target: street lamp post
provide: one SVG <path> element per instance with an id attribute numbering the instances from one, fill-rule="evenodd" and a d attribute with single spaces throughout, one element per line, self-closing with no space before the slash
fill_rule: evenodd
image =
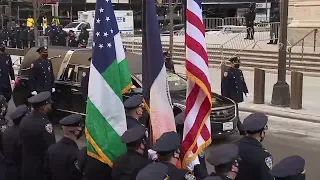
<path id="1" fill-rule="evenodd" d="M 288 107 L 290 104 L 290 95 L 289 86 L 286 82 L 286 62 L 287 42 L 287 38 L 288 16 L 288 0 L 280 0 L 281 2 L 280 6 L 281 10 L 280 29 L 280 36 L 278 62 L 278 80 L 276 84 L 274 84 L 273 88 L 272 99 L 271 104 L 275 106 Z"/>

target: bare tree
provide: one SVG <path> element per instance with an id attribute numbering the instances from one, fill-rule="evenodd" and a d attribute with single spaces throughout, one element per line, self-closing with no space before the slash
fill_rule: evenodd
<path id="1" fill-rule="evenodd" d="M 45 4 L 41 3 L 40 0 L 24 0 L 24 1 L 29 3 L 33 10 L 33 14 L 34 24 L 35 22 L 34 27 L 34 33 L 36 45 L 38 44 L 39 35 L 38 26 L 38 20 L 43 13 L 44 11 Z"/>
<path id="2" fill-rule="evenodd" d="M 178 4 L 178 0 L 169 0 L 169 12 L 170 28 L 170 32 L 169 49 L 169 55 L 171 60 L 172 58 L 172 56 L 174 44 L 173 40 L 174 30 L 173 28 L 174 24 L 174 11 L 176 8 Z"/>

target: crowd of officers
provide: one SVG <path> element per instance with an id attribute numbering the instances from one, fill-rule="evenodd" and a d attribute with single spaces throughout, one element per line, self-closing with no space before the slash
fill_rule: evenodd
<path id="1" fill-rule="evenodd" d="M 140 95 L 133 96 L 124 101 L 124 106 L 126 110 L 127 129 L 120 139 L 127 146 L 127 152 L 114 160 L 112 168 L 99 160 L 93 155 L 88 155 L 86 146 L 79 150 L 76 141 L 83 135 L 84 127 L 80 115 L 70 115 L 59 121 L 63 131 L 63 136 L 57 143 L 54 128 L 48 118 L 52 105 L 51 95 L 55 92 L 54 79 L 52 71 L 52 64 L 48 57 L 48 47 L 40 47 L 37 51 L 41 56 L 32 63 L 29 80 L 31 91 L 31 97 L 27 100 L 32 107 L 31 113 L 26 105 L 18 106 L 10 116 L 14 125 L 1 132 L 0 161 L 0 178 L 6 180 L 32 180 L 36 179 L 43 180 L 98 180 L 107 179 L 118 180 L 135 179 L 139 180 L 160 179 L 168 179 L 177 180 L 190 179 L 243 180 L 305 180 L 304 161 L 300 156 L 292 156 L 284 159 L 274 166 L 272 155 L 262 146 L 268 127 L 268 117 L 260 113 L 254 113 L 245 118 L 241 127 L 243 137 L 236 142 L 215 147 L 206 159 L 203 151 L 199 153 L 199 163 L 194 163 L 188 170 L 177 168 L 177 163 L 181 162 L 180 151 L 183 129 L 184 112 L 176 116 L 178 124 L 176 132 L 165 132 L 152 146 L 149 136 L 149 131 L 145 122 L 143 100 Z M 243 94 L 248 94 L 244 80 L 242 72 L 239 70 L 240 62 L 237 57 L 230 59 L 231 67 L 224 75 L 222 82 L 222 90 L 224 95 L 233 99 L 237 102 L 243 101 Z M 3 84 L 10 85 L 10 78 L 14 80 L 13 72 L 11 78 L 12 65 L 10 57 L 4 51 L 4 46 L 1 46 L 1 68 L 0 77 L 7 79 L 5 84 L 1 82 L 0 101 L 6 103 L 11 98 L 11 94 L 7 95 Z M 205 165 L 205 160 L 215 167 L 215 172 L 209 174 Z M 1 73 L 6 68 L 6 75 Z"/>
<path id="2" fill-rule="evenodd" d="M 76 36 L 75 32 L 71 30 L 71 31 L 67 32 L 63 30 L 63 26 L 61 25 L 57 26 L 54 22 L 51 26 L 48 25 L 44 32 L 40 33 L 42 37 L 47 39 L 50 45 L 57 46 L 81 47 L 86 47 L 88 42 L 89 37 L 89 33 L 85 26 L 81 31 L 78 37 Z M 30 27 L 23 23 L 21 25 L 12 23 L 16 26 L 11 25 L 11 28 L 3 27 L 0 31 L 0 42 L 3 42 L 7 47 L 23 49 L 28 48 L 34 47 L 36 45 L 35 38 L 34 27 L 30 26 Z"/>

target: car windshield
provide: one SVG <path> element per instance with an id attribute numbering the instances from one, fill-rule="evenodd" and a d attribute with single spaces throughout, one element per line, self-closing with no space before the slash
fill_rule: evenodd
<path id="1" fill-rule="evenodd" d="M 167 72 L 167 81 L 169 86 L 169 90 L 172 91 L 181 91 L 186 90 L 187 86 L 187 84 L 186 80 L 179 76 L 179 75 L 169 72 Z M 141 82 L 142 80 L 142 74 L 139 74 L 135 76 L 138 78 Z"/>
<path id="2" fill-rule="evenodd" d="M 76 27 L 81 23 L 77 22 L 71 22 L 73 23 L 69 23 L 69 24 L 64 27 L 66 28 L 75 28 Z"/>

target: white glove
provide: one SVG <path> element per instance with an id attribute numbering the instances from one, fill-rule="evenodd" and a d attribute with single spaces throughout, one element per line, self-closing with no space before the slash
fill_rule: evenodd
<path id="1" fill-rule="evenodd" d="M 52 88 L 52 93 L 56 92 L 55 91 L 55 88 Z"/>
<path id="2" fill-rule="evenodd" d="M 245 96 L 248 97 L 249 97 L 249 93 L 245 93 Z"/>
<path id="3" fill-rule="evenodd" d="M 11 80 L 11 84 L 14 84 L 15 82 L 15 80 Z"/>
<path id="4" fill-rule="evenodd" d="M 152 150 L 153 149 L 149 149 L 148 152 L 149 159 L 152 159 L 154 161 L 158 159 L 158 157 L 157 152 Z"/>
<path id="5" fill-rule="evenodd" d="M 37 92 L 36 91 L 32 91 L 31 94 L 33 95 L 37 95 Z"/>
<path id="6" fill-rule="evenodd" d="M 194 166 L 198 164 L 200 164 L 199 158 L 197 156 L 194 161 L 192 161 L 189 165 L 188 163 L 187 168 L 191 171 L 195 170 L 194 169 Z"/>

